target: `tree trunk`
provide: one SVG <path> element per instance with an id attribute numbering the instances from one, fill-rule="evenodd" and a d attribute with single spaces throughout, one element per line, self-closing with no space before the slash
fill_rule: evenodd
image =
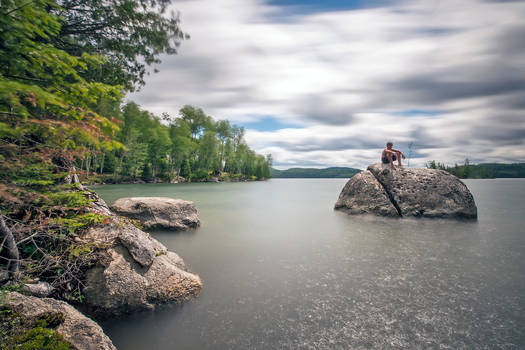
<path id="1" fill-rule="evenodd" d="M 5 248 L 7 255 L 6 257 L 9 259 L 7 267 L 9 277 L 17 277 L 19 269 L 19 254 L 14 237 L 11 231 L 7 226 L 5 222 L 2 214 L 0 214 L 0 239 L 2 242 L 2 248 Z"/>
<path id="2" fill-rule="evenodd" d="M 155 184 L 156 182 L 156 167 L 155 162 L 153 162 L 152 167 L 152 179 Z"/>
<path id="3" fill-rule="evenodd" d="M 91 151 L 89 151 L 87 156 L 86 163 L 86 178 L 90 177 L 89 176 L 91 161 Z"/>
<path id="4" fill-rule="evenodd" d="M 101 164 L 100 168 L 100 172 L 101 176 L 103 174 L 103 170 L 105 157 L 105 153 L 103 153 L 102 156 Z"/>

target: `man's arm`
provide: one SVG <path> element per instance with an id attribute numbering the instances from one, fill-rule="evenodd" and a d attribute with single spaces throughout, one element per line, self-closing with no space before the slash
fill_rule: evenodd
<path id="1" fill-rule="evenodd" d="M 401 155 L 404 160 L 406 157 L 404 153 L 402 151 L 395 149 L 392 148 L 393 153 L 396 153 Z"/>

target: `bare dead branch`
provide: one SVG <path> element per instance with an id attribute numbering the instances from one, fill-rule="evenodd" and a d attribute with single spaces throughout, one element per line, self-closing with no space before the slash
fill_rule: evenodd
<path id="1" fill-rule="evenodd" d="M 4 216 L 0 213 L 0 238 L 4 238 L 5 243 L 4 247 L 9 260 L 7 268 L 9 277 L 17 277 L 19 270 L 19 252 L 13 235 L 11 231 L 7 226 L 4 220 Z"/>

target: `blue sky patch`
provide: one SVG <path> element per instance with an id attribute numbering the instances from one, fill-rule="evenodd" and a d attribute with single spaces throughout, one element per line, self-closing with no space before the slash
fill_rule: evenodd
<path id="1" fill-rule="evenodd" d="M 270 5 L 286 7 L 287 9 L 295 14 L 310 13 L 334 11 L 346 10 L 350 10 L 383 6 L 393 3 L 393 0 L 324 0 L 267 0 Z"/>
<path id="2" fill-rule="evenodd" d="M 407 110 L 402 110 L 391 113 L 392 114 L 402 116 L 432 116 L 444 114 L 447 112 L 441 110 L 425 109 L 405 109 Z"/>
<path id="3" fill-rule="evenodd" d="M 256 122 L 244 123 L 239 124 L 247 129 L 251 129 L 259 131 L 274 131 L 287 128 L 302 128 L 302 126 L 298 124 L 288 123 L 284 123 L 275 118 L 271 116 L 266 116 Z"/>

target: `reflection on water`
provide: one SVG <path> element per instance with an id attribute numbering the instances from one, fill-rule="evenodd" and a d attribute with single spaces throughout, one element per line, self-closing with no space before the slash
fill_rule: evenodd
<path id="1" fill-rule="evenodd" d="M 166 196 L 196 201 L 202 228 L 188 233 L 152 232 L 153 236 L 182 256 L 191 269 L 201 276 L 205 287 L 197 300 L 180 305 L 166 306 L 154 312 L 140 313 L 122 319 L 100 323 L 119 349 L 249 349 L 287 348 L 322 349 L 373 348 L 525 348 L 525 236 L 523 232 L 525 180 L 467 180 L 478 206 L 479 221 L 461 222 L 441 220 L 385 219 L 374 217 L 351 217 L 332 209 L 345 180 L 319 179 L 276 179 L 271 181 L 251 183 L 124 185 L 99 186 L 94 189 L 109 202 L 124 196 Z"/>

